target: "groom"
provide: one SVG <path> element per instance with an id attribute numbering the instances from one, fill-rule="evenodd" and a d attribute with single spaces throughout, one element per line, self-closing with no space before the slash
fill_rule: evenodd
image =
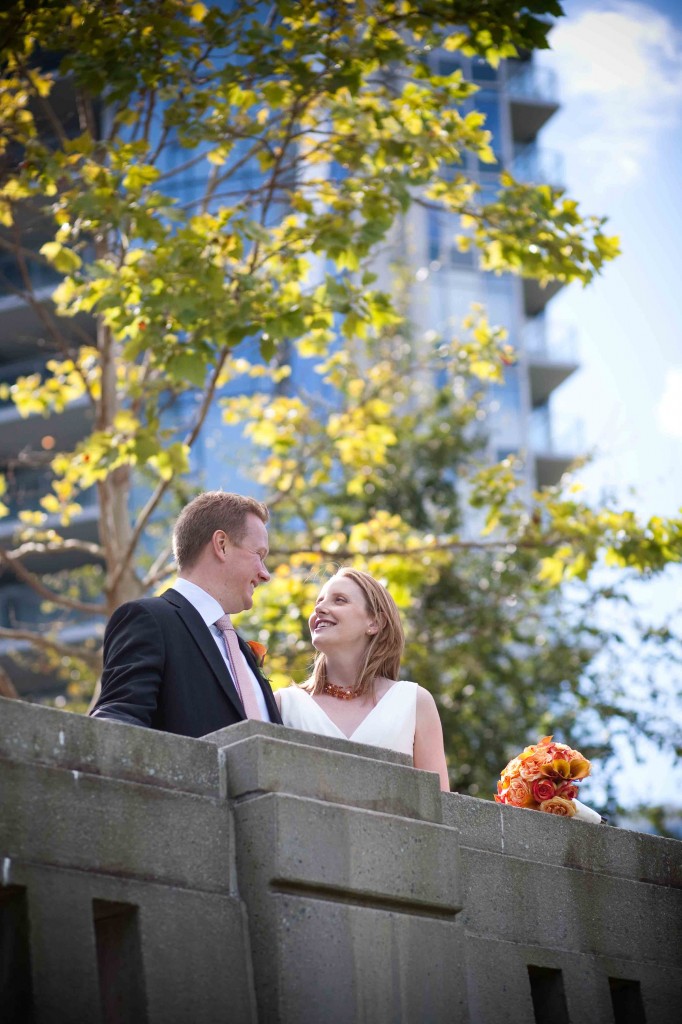
<path id="1" fill-rule="evenodd" d="M 104 636 L 104 666 L 100 698 L 90 713 L 93 717 L 143 726 L 197 738 L 248 718 L 282 722 L 269 685 L 262 675 L 250 646 L 234 633 L 229 616 L 252 606 L 255 587 L 271 579 L 264 563 L 268 552 L 267 507 L 251 497 L 211 490 L 196 497 L 180 512 L 173 534 L 173 548 L 178 570 L 177 582 L 161 596 L 127 602 L 113 613 Z"/>

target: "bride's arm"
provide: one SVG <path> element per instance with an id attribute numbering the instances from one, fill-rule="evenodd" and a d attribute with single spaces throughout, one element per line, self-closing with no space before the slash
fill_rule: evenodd
<path id="1" fill-rule="evenodd" d="M 414 767 L 420 769 L 437 773 L 439 777 L 441 790 L 449 792 L 450 788 L 444 749 L 443 731 L 438 711 L 433 697 L 427 690 L 420 686 L 417 693 L 416 724 L 414 746 Z"/>

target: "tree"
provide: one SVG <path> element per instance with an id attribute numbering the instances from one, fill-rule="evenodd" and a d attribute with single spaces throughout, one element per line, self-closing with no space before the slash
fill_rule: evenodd
<path id="1" fill-rule="evenodd" d="M 477 402 L 466 386 L 450 401 L 428 383 L 431 367 L 423 368 L 395 402 L 395 368 L 417 358 L 391 296 L 377 287 L 372 261 L 412 203 L 433 203 L 462 220 L 461 247 L 475 245 L 485 268 L 539 278 L 589 283 L 618 248 L 601 218 L 587 216 L 559 189 L 521 184 L 504 172 L 492 201 L 461 168 L 464 152 L 495 164 L 483 115 L 462 108 L 476 90 L 460 73 L 438 74 L 430 56 L 438 50 L 479 54 L 492 63 L 547 43 L 545 15 L 562 13 L 552 0 L 441 3 L 397 2 L 242 2 L 221 8 L 178 0 L 85 0 L 76 4 L 20 2 L 1 17 L 3 79 L 0 219 L 5 285 L 34 312 L 50 354 L 44 372 L 20 376 L 5 392 L 23 415 L 57 416 L 85 402 L 93 425 L 72 448 L 20 456 L 52 476 L 36 512 L 26 512 L 14 548 L 0 551 L 4 567 L 58 609 L 98 617 L 161 583 L 170 573 L 167 547 L 150 543 L 162 512 L 187 494 L 191 453 L 221 395 L 267 385 L 249 398 L 250 444 L 266 446 L 259 477 L 275 511 L 281 563 L 270 591 L 299 623 L 307 569 L 321 559 L 382 553 L 380 566 L 410 610 L 430 607 L 438 618 L 464 578 L 453 572 L 453 550 L 471 565 L 513 544 L 524 557 L 497 573 L 496 582 L 538 572 L 531 589 L 541 607 L 549 590 L 568 578 L 586 578 L 601 556 L 650 572 L 681 556 L 679 521 L 639 523 L 627 511 L 593 511 L 559 490 L 540 495 L 531 514 L 512 465 L 482 468 L 469 482 L 469 498 L 486 520 L 485 537 L 470 543 L 458 534 L 463 496 L 450 477 L 476 447 L 471 432 Z M 509 354 L 500 333 L 475 317 L 463 336 L 441 340 L 440 368 L 459 379 L 495 379 Z M 0 636 L 25 638 L 85 676 L 99 665 L 99 650 L 30 631 L 0 630 Z M 331 402 L 323 426 L 289 380 L 292 361 L 318 360 Z M 89 488 L 98 491 L 99 540 L 87 543 L 67 533 Z M 30 557 L 50 552 L 79 554 L 91 566 L 43 578 L 30 569 Z M 271 601 L 262 620 L 277 639 L 289 619 Z M 36 286 L 39 272 L 61 277 L 49 304 Z M 447 663 L 452 624 L 441 614 L 442 664 Z M 226 406 L 227 420 L 237 423 L 248 411 L 238 397 Z M 416 675 L 420 666 L 416 631 L 410 651 Z"/>

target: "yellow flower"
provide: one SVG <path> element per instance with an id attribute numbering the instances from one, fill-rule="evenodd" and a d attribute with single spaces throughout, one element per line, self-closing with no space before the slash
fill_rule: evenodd
<path id="1" fill-rule="evenodd" d="M 584 778 L 590 773 L 591 765 L 587 759 L 578 754 L 578 755 L 570 760 L 570 778 L 574 780 L 579 780 Z"/>

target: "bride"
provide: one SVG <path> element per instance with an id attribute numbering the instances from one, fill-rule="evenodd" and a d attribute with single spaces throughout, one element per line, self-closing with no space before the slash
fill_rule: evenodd
<path id="1" fill-rule="evenodd" d="M 404 636 L 397 606 L 384 587 L 369 574 L 352 568 L 342 568 L 322 587 L 309 621 L 313 645 L 317 651 L 311 678 L 301 686 L 292 686 L 275 692 L 284 726 L 387 748 L 412 755 L 415 768 L 438 773 L 441 790 L 449 791 L 442 727 L 434 699 L 428 691 L 414 682 L 397 679 L 404 643 Z"/>

